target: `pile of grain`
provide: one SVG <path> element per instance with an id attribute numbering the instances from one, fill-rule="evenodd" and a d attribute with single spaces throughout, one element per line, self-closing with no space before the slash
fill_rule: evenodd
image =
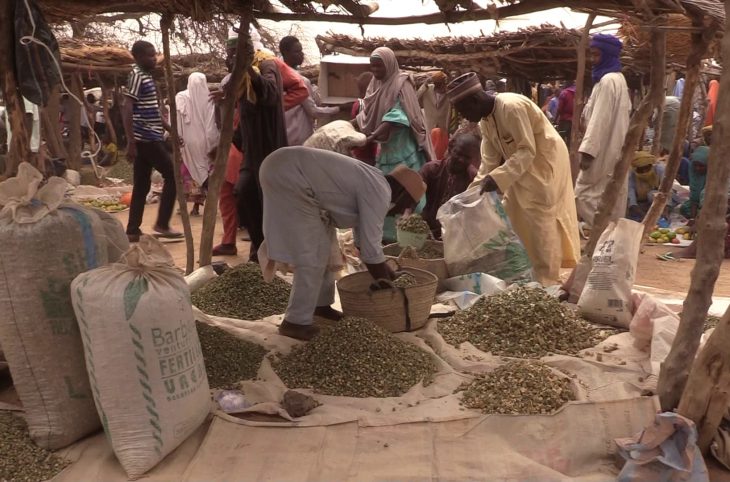
<path id="1" fill-rule="evenodd" d="M 400 288 L 405 288 L 417 285 L 418 281 L 416 277 L 412 274 L 406 272 L 399 275 L 393 282 L 393 286 Z"/>
<path id="2" fill-rule="evenodd" d="M 56 456 L 51 452 L 36 446 L 30 438 L 26 423 L 23 419 L 8 412 L 0 411 L 0 481 L 34 481 L 47 480 L 52 478 L 67 466 L 69 462 Z"/>
<path id="3" fill-rule="evenodd" d="M 218 328 L 196 321 L 197 332 L 200 340 L 203 357 L 210 387 L 222 389 L 231 389 L 236 388 L 239 381 L 255 378 L 266 351 L 263 347 L 245 340 L 236 337 Z"/>
<path id="4" fill-rule="evenodd" d="M 274 369 L 288 388 L 310 388 L 321 394 L 361 398 L 370 397 L 399 397 L 420 382 L 428 383 L 436 369 L 432 356 L 414 345 L 400 340 L 368 320 L 348 317 L 325 329 L 309 343 L 295 347 L 289 355 L 273 362 Z"/>
<path id="5" fill-rule="evenodd" d="M 539 362 L 512 361 L 485 375 L 481 376 L 466 386 L 461 402 L 464 406 L 474 409 L 478 409 L 487 414 L 548 414 L 553 412 L 569 401 L 575 400 L 574 392 L 571 388 L 569 379 L 560 377 L 554 373 L 549 367 Z"/>
<path id="6" fill-rule="evenodd" d="M 425 220 L 418 214 L 413 214 L 407 217 L 403 217 L 399 219 L 397 224 L 397 228 L 403 231 L 412 233 L 417 234 L 426 234 L 430 232 L 429 226 Z"/>
<path id="7" fill-rule="evenodd" d="M 598 328 L 576 316 L 574 312 L 540 289 L 518 288 L 480 299 L 471 308 L 457 313 L 452 318 L 438 322 L 438 330 L 447 342 L 457 347 L 462 343 L 469 342 L 479 349 L 493 354 L 526 358 L 538 358 L 553 353 L 573 355 L 586 348 L 592 347 L 615 332 Z"/>
<path id="8" fill-rule="evenodd" d="M 263 279 L 258 263 L 244 263 L 228 270 L 192 294 L 192 303 L 205 313 L 212 315 L 247 320 L 255 320 L 285 312 L 290 294 L 290 285 L 280 279 L 275 277 L 272 283 L 266 283 Z"/>
<path id="9" fill-rule="evenodd" d="M 403 249 L 400 254 L 400 257 L 407 259 L 425 259 L 429 260 L 434 259 L 444 259 L 444 251 L 443 244 L 439 244 L 430 242 L 426 242 L 423 247 L 419 249 L 409 246 Z"/>

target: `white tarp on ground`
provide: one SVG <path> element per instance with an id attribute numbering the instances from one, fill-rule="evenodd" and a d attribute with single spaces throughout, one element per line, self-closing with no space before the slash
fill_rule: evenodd
<path id="1" fill-rule="evenodd" d="M 256 381 L 242 382 L 242 389 L 253 406 L 237 416 L 218 412 L 186 442 L 149 473 L 148 480 L 420 480 L 430 479 L 463 480 L 489 479 L 512 480 L 608 480 L 618 474 L 615 439 L 633 435 L 652 421 L 659 405 L 654 397 L 640 397 L 656 385 L 656 357 L 639 349 L 631 332 L 617 334 L 576 357 L 557 355 L 541 359 L 549 365 L 575 374 L 579 401 L 568 404 L 552 416 L 489 416 L 461 407 L 455 389 L 475 374 L 491 370 L 508 359 L 483 353 L 467 343 L 458 348 L 446 344 L 436 329 L 436 320 L 431 320 L 421 331 L 396 335 L 430 352 L 440 368 L 431 385 L 417 386 L 401 397 L 387 399 L 332 397 L 313 394 L 323 404 L 301 419 L 291 420 L 277 404 L 285 388 L 265 358 Z M 127 480 L 102 434 L 98 434 L 61 452 L 75 462 L 55 479 L 61 481 L 92 480 Z M 278 335 L 276 331 L 281 315 L 254 322 L 215 317 L 196 312 L 196 318 L 274 351 L 286 353 L 299 342 Z M 648 349 L 665 353 L 671 342 L 672 318 L 651 324 L 652 336 Z"/>

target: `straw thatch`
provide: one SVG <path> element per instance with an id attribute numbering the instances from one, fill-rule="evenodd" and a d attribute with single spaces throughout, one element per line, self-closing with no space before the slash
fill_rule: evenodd
<path id="1" fill-rule="evenodd" d="M 521 77 L 536 81 L 556 79 L 575 79 L 577 67 L 576 48 L 580 39 L 580 33 L 576 30 L 545 25 L 512 32 L 502 32 L 490 37 L 457 37 L 439 38 L 429 41 L 418 39 L 391 39 L 373 38 L 359 39 L 343 35 L 318 36 L 316 40 L 322 54 L 340 53 L 367 57 L 376 47 L 387 46 L 394 51 L 401 67 L 416 70 L 432 67 L 436 67 L 455 73 L 474 71 L 488 77 L 497 75 L 512 77 Z"/>

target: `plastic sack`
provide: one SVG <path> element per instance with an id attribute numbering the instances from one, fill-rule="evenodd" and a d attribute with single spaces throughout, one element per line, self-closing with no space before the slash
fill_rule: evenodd
<path id="1" fill-rule="evenodd" d="M 24 409 L 31 437 L 39 446 L 49 449 L 61 448 L 97 430 L 101 424 L 96 412 L 84 361 L 82 340 L 72 306 L 69 288 L 72 280 L 79 274 L 118 259 L 121 248 L 128 248 L 127 238 L 119 221 L 108 222 L 95 210 L 73 204 L 62 203 L 67 181 L 53 177 L 39 190 L 42 174 L 27 163 L 20 163 L 18 176 L 0 183 L 0 267 L 0 338 L 19 397 Z"/>
<path id="2" fill-rule="evenodd" d="M 366 144 L 366 136 L 356 130 L 350 122 L 342 120 L 338 120 L 327 124 L 319 128 L 304 142 L 303 146 L 337 152 L 344 155 L 350 156 L 352 148 L 359 147 Z"/>
<path id="3" fill-rule="evenodd" d="M 129 478 L 137 478 L 147 472 L 184 441 L 203 423 L 211 408 L 209 387 L 190 299 L 190 292 L 184 278 L 174 267 L 173 259 L 161 243 L 150 236 L 143 236 L 138 244 L 127 251 L 120 262 L 81 274 L 71 283 L 71 294 L 83 341 L 86 364 L 97 410 L 113 450 Z"/>
<path id="4" fill-rule="evenodd" d="M 615 222 L 611 222 L 600 237 L 592 258 L 592 266 L 578 303 L 579 312 L 586 318 L 594 322 L 606 324 L 628 329 L 632 318 L 633 307 L 632 292 L 644 225 L 637 222 L 622 218 Z"/>
<path id="5" fill-rule="evenodd" d="M 676 413 L 666 412 L 655 415 L 655 422 L 633 437 L 615 440 L 620 454 L 627 461 L 617 479 L 620 482 L 659 481 L 674 481 L 709 482 L 709 475 L 705 462 L 697 444 L 697 429 L 692 421 Z"/>
<path id="6" fill-rule="evenodd" d="M 23 96 L 34 104 L 46 107 L 51 94 L 60 83 L 60 54 L 58 42 L 34 0 L 15 0 L 15 49 L 16 67 L 19 83 L 19 88 Z M 21 38 L 32 35 L 48 47 L 50 51 L 38 44 L 21 42 Z"/>
<path id="7" fill-rule="evenodd" d="M 480 186 L 475 186 L 453 197 L 440 207 L 436 217 L 441 223 L 445 259 L 449 273 L 453 276 L 472 273 L 486 273 L 508 282 L 531 281 L 531 265 L 525 249 L 517 236 L 513 231 L 499 199 L 495 193 L 480 195 Z"/>

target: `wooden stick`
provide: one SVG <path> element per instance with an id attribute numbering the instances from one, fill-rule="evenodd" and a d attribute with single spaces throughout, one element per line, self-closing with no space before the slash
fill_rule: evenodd
<path id="1" fill-rule="evenodd" d="M 82 108 L 73 97 L 69 96 L 65 106 L 65 113 L 69 127 L 69 145 L 68 152 L 69 156 L 67 165 L 72 169 L 79 171 L 82 165 L 81 158 L 82 145 L 81 128 L 80 124 L 81 118 L 81 110 Z M 80 76 L 76 73 L 71 76 L 71 92 L 80 99 L 84 98 L 82 93 L 79 97 L 79 94 L 82 90 Z"/>
<path id="2" fill-rule="evenodd" d="M 578 62 L 576 80 L 576 90 L 574 100 L 573 116 L 570 140 L 570 156 L 571 172 L 573 184 L 575 183 L 579 173 L 579 143 L 581 136 L 580 130 L 582 113 L 585 105 L 585 87 L 586 53 L 589 47 L 590 31 L 597 15 L 591 14 L 588 18 L 582 33 L 580 42 L 577 49 Z"/>
<path id="3" fill-rule="evenodd" d="M 108 89 L 99 76 L 97 74 L 97 78 L 100 84 L 101 88 L 102 95 L 101 99 L 104 119 L 105 121 L 105 131 L 109 138 L 110 142 L 116 145 L 118 142 L 115 128 L 113 122 L 111 118 L 109 106 L 109 96 Z"/>
<path id="4" fill-rule="evenodd" d="M 612 176 L 603 194 L 594 222 L 590 237 L 585 249 L 586 256 L 580 261 L 589 263 L 599 238 L 608 225 L 611 216 L 623 186 L 626 181 L 630 165 L 652 112 L 664 99 L 664 64 L 662 60 L 665 56 L 666 44 L 666 33 L 655 29 L 652 33 L 652 58 L 651 83 L 649 91 L 631 118 L 627 135 L 623 145 L 621 159 L 616 165 Z"/>
<path id="5" fill-rule="evenodd" d="M 701 65 L 701 61 L 714 37 L 718 25 L 716 25 L 705 29 L 701 35 L 692 35 L 692 48 L 688 57 L 684 89 L 671 151 L 659 191 L 654 197 L 652 204 L 643 221 L 645 239 L 651 232 L 664 209 L 680 165 L 684 142 L 687 136 L 687 130 L 691 121 L 693 94 L 698 84 Z"/>
<path id="6" fill-rule="evenodd" d="M 176 190 L 176 194 L 181 215 L 186 245 L 186 274 L 190 274 L 194 270 L 195 256 L 195 250 L 186 199 L 181 177 L 181 167 L 180 138 L 177 127 L 177 115 L 175 98 L 176 94 L 171 59 L 170 61 L 169 32 L 174 16 L 166 13 L 161 16 L 160 23 L 163 43 L 164 61 L 164 67 L 170 111 L 170 124 L 172 137 L 173 155 L 173 167 Z"/>
<path id="7" fill-rule="evenodd" d="M 670 352 L 662 365 L 658 383 L 658 393 L 663 410 L 671 410 L 678 406 L 686 385 L 700 341 L 706 315 L 711 304 L 713 290 L 724 255 L 724 249 L 726 230 L 727 188 L 730 177 L 730 79 L 730 73 L 723 72 L 721 79 L 720 94 L 713 129 L 713 143 L 709 158 L 707 182 L 705 189 L 705 199 L 697 224 L 699 234 L 696 244 L 697 251 L 696 262 L 691 274 L 691 283 L 683 308 L 679 326 Z M 723 55 L 730 55 L 730 23 L 726 23 L 722 47 Z M 697 370 L 709 370 L 703 358 L 703 364 L 698 366 Z M 725 0 L 725 6 L 730 12 L 730 0 Z M 664 175 L 673 178 L 674 174 L 668 172 Z M 720 359 L 716 363 L 724 363 Z"/>
<path id="8" fill-rule="evenodd" d="M 245 73 L 251 64 L 252 58 L 248 55 L 249 51 L 246 47 L 250 41 L 249 26 L 253 18 L 252 10 L 249 5 L 240 18 L 240 26 L 234 68 L 227 89 L 226 95 L 221 107 L 221 134 L 212 174 L 209 178 L 208 195 L 204 208 L 200 248 L 200 267 L 210 265 L 212 261 L 213 240 L 221 185 L 225 176 L 225 171 L 233 135 L 233 122 L 235 107 L 238 97 L 238 89 Z"/>

